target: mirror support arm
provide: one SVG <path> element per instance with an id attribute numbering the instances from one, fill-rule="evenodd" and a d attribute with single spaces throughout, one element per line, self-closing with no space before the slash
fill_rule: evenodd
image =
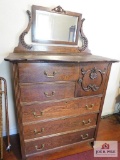
<path id="1" fill-rule="evenodd" d="M 83 31 L 83 22 L 85 21 L 84 17 L 81 21 L 80 32 L 82 42 L 82 46 L 77 48 L 81 51 L 84 51 L 88 46 L 88 40 L 85 35 Z"/>
<path id="2" fill-rule="evenodd" d="M 18 47 L 19 47 L 22 48 L 20 47 L 30 50 L 32 47 L 32 45 L 28 45 L 25 41 L 24 38 L 26 34 L 28 34 L 29 31 L 31 27 L 32 21 L 31 13 L 28 9 L 26 12 L 29 18 L 28 26 L 27 27 L 21 34 L 19 38 L 19 42 Z"/>

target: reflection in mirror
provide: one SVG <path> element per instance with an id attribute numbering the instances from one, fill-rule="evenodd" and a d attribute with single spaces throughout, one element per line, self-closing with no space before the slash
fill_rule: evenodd
<path id="1" fill-rule="evenodd" d="M 54 9 L 51 10 L 45 7 L 37 6 L 33 6 L 32 9 L 33 20 L 32 29 L 32 42 L 43 43 L 62 44 L 76 45 L 78 42 L 78 34 L 80 30 L 81 14 L 67 11 L 65 11 L 59 6 Z"/>
<path id="2" fill-rule="evenodd" d="M 36 14 L 36 25 L 35 23 L 36 28 L 35 33 L 35 37 L 33 37 L 37 40 L 43 41 L 45 40 L 62 41 L 75 42 L 76 36 L 76 31 L 77 27 L 78 17 L 71 16 L 59 14 L 53 13 L 49 13 L 42 11 L 38 11 L 37 9 Z"/>
<path id="3" fill-rule="evenodd" d="M 69 37 L 68 41 L 73 42 L 75 42 L 76 32 L 76 25 L 74 25 L 70 27 L 69 30 Z"/>

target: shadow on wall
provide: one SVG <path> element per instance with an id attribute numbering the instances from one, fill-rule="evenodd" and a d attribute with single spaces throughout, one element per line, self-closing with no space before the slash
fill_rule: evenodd
<path id="1" fill-rule="evenodd" d="M 115 111 L 115 116 L 119 124 L 120 122 L 120 80 L 119 82 L 118 95 L 116 98 Z"/>
<path id="2" fill-rule="evenodd" d="M 116 98 L 115 113 L 117 113 L 119 112 L 120 114 L 120 87 L 119 89 L 119 93 L 117 97 Z"/>
<path id="3" fill-rule="evenodd" d="M 119 113 L 118 112 L 120 113 L 120 69 L 119 67 L 119 71 L 118 78 L 119 80 L 118 91 L 116 95 L 115 104 L 115 113 Z"/>

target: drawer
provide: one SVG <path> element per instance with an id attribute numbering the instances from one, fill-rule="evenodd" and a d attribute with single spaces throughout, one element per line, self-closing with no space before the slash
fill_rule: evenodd
<path id="1" fill-rule="evenodd" d="M 79 80 L 76 85 L 77 86 L 76 89 L 76 97 L 82 96 L 95 95 L 102 94 L 103 92 L 103 90 L 106 84 L 105 81 L 106 83 L 106 79 L 108 64 L 110 63 L 83 63 L 81 64 L 80 65 L 80 75 Z"/>
<path id="2" fill-rule="evenodd" d="M 93 138 L 94 136 L 95 127 L 91 129 L 86 130 L 82 131 L 76 132 L 71 133 L 58 136 L 51 137 L 38 139 L 29 141 L 27 142 L 25 142 L 26 153 L 27 155 L 30 154 L 40 152 L 47 150 L 52 149 L 63 146 L 79 142 L 89 139 Z"/>
<path id="3" fill-rule="evenodd" d="M 31 84 L 26 84 L 20 85 L 21 95 L 21 102 L 25 102 L 42 101 L 48 101 L 57 99 L 61 99 L 74 97 L 75 87 L 75 82 L 56 83 L 54 83 L 50 82 L 52 83 Z"/>
<path id="4" fill-rule="evenodd" d="M 24 138 L 27 139 L 31 139 L 33 138 L 45 136 L 54 134 L 64 132 L 76 130 L 82 130 L 96 125 L 97 118 L 97 114 L 90 114 L 88 115 L 72 117 L 69 117 L 56 120 L 54 120 L 43 122 L 34 123 L 30 124 L 32 123 L 23 126 Z"/>
<path id="5" fill-rule="evenodd" d="M 40 82 L 44 82 L 61 81 L 73 81 L 78 80 L 79 74 L 79 69 L 78 64 L 72 63 L 20 63 L 18 64 L 19 72 L 19 81 L 23 83 Z"/>
<path id="6" fill-rule="evenodd" d="M 49 102 L 42 103 L 30 104 L 29 103 L 26 105 L 21 104 L 22 116 L 22 120 L 23 122 L 27 122 L 38 121 L 48 119 L 61 117 L 68 116 L 74 115 L 72 116 L 83 114 L 88 114 L 94 112 L 99 112 L 99 109 L 101 101 L 101 97 L 95 96 L 93 97 L 85 97 L 69 99 L 59 101 Z"/>

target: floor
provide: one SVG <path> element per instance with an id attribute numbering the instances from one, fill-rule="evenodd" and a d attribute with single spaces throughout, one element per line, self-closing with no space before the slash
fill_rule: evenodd
<path id="1" fill-rule="evenodd" d="M 104 117 L 101 119 L 99 128 L 98 133 L 97 140 L 112 140 L 119 141 L 120 143 L 120 122 L 118 120 L 116 115 L 111 115 L 113 116 Z M 13 135 L 9 138 L 11 138 L 11 146 L 12 144 L 11 150 L 12 151 L 8 152 L 5 150 L 6 146 L 6 137 L 4 137 L 4 150 L 3 159 L 6 160 L 21 160 L 20 146 L 19 141 L 19 135 L 17 134 L 18 135 Z M 83 144 L 81 152 L 86 151 L 91 149 L 91 147 L 87 145 Z M 57 159 L 57 157 L 53 157 L 56 159 Z"/>

